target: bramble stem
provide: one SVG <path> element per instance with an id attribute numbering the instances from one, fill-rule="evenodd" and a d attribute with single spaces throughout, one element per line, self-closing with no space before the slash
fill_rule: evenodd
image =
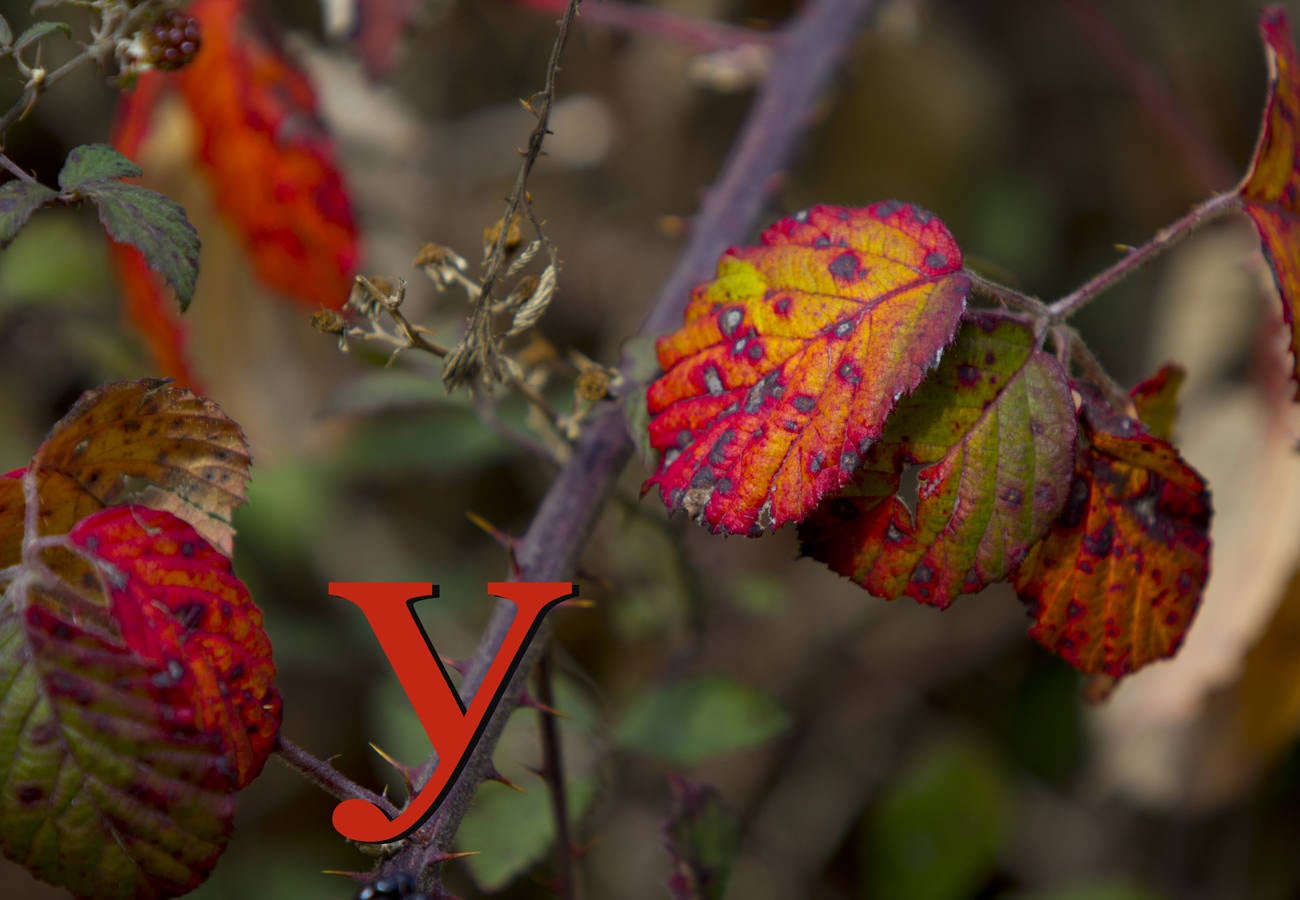
<path id="1" fill-rule="evenodd" d="M 770 69 L 721 174 L 693 222 L 689 241 L 640 331 L 653 336 L 673 328 L 681 319 L 693 285 L 707 278 L 724 248 L 745 238 L 756 223 L 779 174 L 787 166 L 841 60 L 875 8 L 875 0 L 811 0 L 779 33 Z M 612 407 L 597 414 L 575 444 L 571 458 L 553 482 L 528 529 L 515 547 L 520 579 L 542 581 L 571 578 L 579 552 L 634 449 L 621 410 Z M 450 845 L 479 784 L 490 770 L 492 754 L 510 713 L 516 708 L 527 676 L 544 651 L 549 632 L 545 625 L 518 665 L 516 673 L 447 797 L 426 825 L 391 859 L 391 866 L 423 871 Z M 501 646 L 515 612 L 512 603 L 498 603 L 461 684 L 461 694 L 469 703 Z M 412 780 L 419 790 L 438 760 L 430 758 Z M 632 382 L 629 368 L 623 374 Z"/>
<path id="2" fill-rule="evenodd" d="M 545 653 L 539 662 L 537 675 L 538 699 L 547 709 L 539 709 L 543 754 L 542 775 L 548 787 L 555 830 L 556 895 L 564 900 L 576 900 L 578 892 L 574 863 L 574 843 L 570 833 L 566 785 L 559 729 L 555 714 L 549 710 L 554 710 L 551 653 Z"/>
<path id="3" fill-rule="evenodd" d="M 970 279 L 973 292 L 996 302 L 1028 311 L 1042 317 L 1050 316 L 1047 306 L 1041 300 L 996 282 L 990 280 L 969 269 L 965 269 L 964 274 Z"/>
<path id="4" fill-rule="evenodd" d="M 1239 198 L 1235 191 L 1215 195 L 1172 224 L 1162 229 L 1147 243 L 1130 249 L 1123 258 L 1047 308 L 1053 319 L 1059 322 L 1068 318 L 1098 295 L 1125 278 L 1208 222 L 1239 206 Z"/>
<path id="5" fill-rule="evenodd" d="M 401 812 L 385 797 L 375 794 L 366 788 L 357 784 L 334 768 L 328 761 L 320 759 L 281 735 L 276 750 L 281 759 L 288 765 L 298 771 L 327 793 L 339 800 L 355 798 L 364 799 L 382 810 L 392 819 Z"/>

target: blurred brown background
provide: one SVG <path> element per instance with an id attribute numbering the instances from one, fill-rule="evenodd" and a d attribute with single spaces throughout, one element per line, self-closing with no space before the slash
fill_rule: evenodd
<path id="1" fill-rule="evenodd" d="M 578 804 L 586 897 L 665 897 L 669 862 L 662 840 L 670 768 L 719 786 L 745 825 L 731 898 L 1300 898 L 1300 582 L 1300 476 L 1294 460 L 1295 424 L 1276 390 L 1276 304 L 1247 226 L 1237 221 L 1213 227 L 1092 304 L 1077 321 L 1114 377 L 1129 385 L 1173 357 L 1191 370 L 1177 441 L 1215 493 L 1213 584 L 1181 657 L 1130 679 L 1103 710 L 1084 708 L 1078 676 L 1023 635 L 1027 620 L 1009 589 L 962 599 L 947 613 L 872 598 L 810 561 L 797 561 L 794 535 L 717 539 L 636 496 L 647 467 L 634 462 L 586 555 L 581 591 L 595 606 L 558 614 L 561 706 Z M 947 222 L 974 268 L 1046 299 L 1058 297 L 1245 171 L 1260 119 L 1266 76 L 1253 1 L 1191 0 L 1176 3 L 890 0 L 859 43 L 772 205 L 771 217 L 819 202 L 917 201 Z M 241 514 L 236 564 L 265 611 L 281 674 L 286 735 L 370 785 L 398 782 L 366 742 L 413 762 L 428 746 L 359 613 L 325 592 L 329 580 L 434 580 L 443 592 L 422 614 L 443 655 L 468 657 L 489 609 L 481 586 L 505 574 L 505 554 L 464 516 L 470 510 L 514 534 L 523 530 L 553 470 L 481 426 L 464 398 L 444 395 L 431 362 L 408 354 L 390 369 L 364 352 L 343 356 L 293 308 L 258 289 L 187 159 L 184 121 L 170 118 L 142 162 L 152 181 L 186 204 L 206 243 L 192 319 L 198 367 L 211 393 L 249 432 L 257 456 L 250 504 Z M 499 0 L 426 0 L 388 79 L 368 84 L 343 45 L 324 42 L 320 7 L 306 0 L 265 4 L 311 67 L 353 185 L 366 239 L 366 272 L 411 278 L 411 316 L 452 336 L 465 314 L 458 298 L 433 296 L 409 262 L 422 242 L 435 239 L 477 259 L 481 230 L 499 217 L 531 120 L 516 103 L 540 87 L 555 20 Z M 583 22 L 565 56 L 553 140 L 529 187 L 564 261 L 560 292 L 540 329 L 554 343 L 615 364 L 682 245 L 661 219 L 689 216 L 718 169 L 750 102 L 749 89 L 721 90 L 698 73 L 720 63 L 661 37 L 615 33 Z M 46 429 L 87 386 L 151 373 L 138 340 L 125 326 L 93 215 L 42 211 L 0 262 L 0 472 L 23 464 Z M 235 841 L 199 898 L 348 898 L 352 887 L 321 869 L 368 869 L 368 861 L 331 831 L 331 801 L 276 762 L 244 795 Z M 489 783 L 461 844 L 482 854 L 448 873 L 448 885 L 467 898 L 504 884 L 505 897 L 547 896 L 545 787 L 524 768 L 538 763 L 535 713 L 517 714 L 496 760 L 526 798 Z M 52 183 L 68 147 L 108 137 L 112 93 L 90 75 L 58 86 L 12 134 L 10 155 Z M 648 732 L 701 741 L 666 751 L 627 723 L 654 688 L 717 674 L 751 689 L 759 711 L 736 726 L 649 718 Z M 779 23 L 794 3 L 704 0 L 655 5 L 735 23 Z M 61 897 L 0 863 L 0 897 Z M 12 23 L 27 21 L 26 3 L 1 0 Z M 523 409 L 506 401 L 500 416 L 523 426 Z M 0 79 L 0 103 L 18 91 L 17 77 Z M 566 409 L 570 387 L 560 379 L 549 388 Z M 1152 107 L 1143 90 L 1172 98 Z"/>

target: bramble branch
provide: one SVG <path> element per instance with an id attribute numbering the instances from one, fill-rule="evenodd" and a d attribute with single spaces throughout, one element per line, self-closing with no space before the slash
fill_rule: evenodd
<path id="1" fill-rule="evenodd" d="M 1240 206 L 1240 198 L 1235 191 L 1213 196 L 1173 223 L 1160 230 L 1151 240 L 1139 247 L 1131 248 L 1122 259 L 1095 276 L 1074 291 L 1047 307 L 1055 321 L 1063 321 L 1110 287 L 1121 281 L 1205 224 Z"/>
<path id="2" fill-rule="evenodd" d="M 875 8 L 874 0 L 813 0 L 778 35 L 771 68 L 719 178 L 693 222 L 690 239 L 641 329 L 644 334 L 660 334 L 681 319 L 691 286 L 707 278 L 723 248 L 744 239 L 759 218 L 767 198 L 765 190 L 787 166 L 839 64 Z M 552 484 L 527 531 L 515 547 L 520 579 L 541 581 L 571 579 L 580 550 L 633 451 L 621 412 L 611 407 L 596 415 L 574 446 L 572 456 Z M 449 847 L 479 785 L 491 767 L 492 755 L 506 721 L 518 703 L 527 676 L 544 650 L 549 634 L 543 633 L 534 641 L 476 747 L 439 810 L 404 848 L 383 864 L 384 871 L 425 871 Z M 462 682 L 462 694 L 468 699 L 476 692 L 509 627 L 515 608 L 499 602 Z M 430 758 L 414 775 L 416 787 L 422 786 L 438 761 Z"/>

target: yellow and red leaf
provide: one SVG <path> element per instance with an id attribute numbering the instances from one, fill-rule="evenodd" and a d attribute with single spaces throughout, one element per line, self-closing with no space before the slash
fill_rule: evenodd
<path id="1" fill-rule="evenodd" d="M 1048 530 L 1064 506 L 1074 463 L 1076 424 L 1066 373 L 1054 358 L 1040 350 L 1033 331 L 1021 324 L 985 313 L 970 314 L 937 369 L 915 393 L 901 401 L 888 422 L 884 437 L 870 449 L 858 475 L 848 487 L 822 504 L 799 528 L 803 552 L 887 600 L 904 595 L 945 609 L 958 594 L 974 592 L 1007 577 Z M 904 466 L 920 465 L 914 516 L 898 493 Z"/>
<path id="2" fill-rule="evenodd" d="M 1172 655 L 1181 644 L 1198 607 L 1209 572 L 1211 499 L 1203 479 L 1168 442 L 1153 435 L 1140 423 L 1112 409 L 1090 385 L 1074 385 L 1081 397 L 1079 449 L 1069 498 L 1050 534 L 1034 548 L 1012 581 L 1036 621 L 1029 634 L 1083 673 L 1103 673 L 1119 679 L 1151 662 Z M 1161 392 L 1148 382 L 1133 391 L 1136 397 Z"/>
<path id="3" fill-rule="evenodd" d="M 1290 341 L 1298 398 L 1300 394 L 1300 65 L 1287 15 L 1281 7 L 1269 7 L 1261 14 L 1259 28 L 1265 47 L 1269 70 L 1268 92 L 1262 126 L 1249 171 L 1238 189 L 1245 211 L 1253 221 L 1282 302 L 1284 316 L 1291 330 Z"/>
<path id="4" fill-rule="evenodd" d="M 717 532 L 754 534 L 805 518 L 825 496 L 844 487 L 884 429 L 885 421 L 901 397 L 915 390 L 952 340 L 970 289 L 959 248 L 942 222 L 917 206 L 887 201 L 864 208 L 818 206 L 778 222 L 762 234 L 760 247 L 732 247 L 720 260 L 716 280 L 694 289 L 683 328 L 657 342 L 662 375 L 647 391 L 651 444 L 664 455 L 646 489 L 656 485 L 670 509 L 684 509 Z"/>

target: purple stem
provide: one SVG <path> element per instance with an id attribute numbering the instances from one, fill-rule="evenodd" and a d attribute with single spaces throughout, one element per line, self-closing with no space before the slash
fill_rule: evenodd
<path id="1" fill-rule="evenodd" d="M 789 162 L 839 64 L 875 7 L 875 0 L 810 0 L 778 35 L 770 70 L 720 176 L 694 219 L 689 242 L 663 287 L 640 332 L 654 336 L 680 325 L 691 287 L 709 277 L 723 249 L 746 238 L 759 219 L 770 187 Z M 570 459 L 552 483 L 529 527 L 515 548 L 521 580 L 547 581 L 571 579 L 579 553 L 633 450 L 621 410 L 610 407 L 593 419 L 577 441 Z M 423 871 L 448 849 L 480 783 L 490 770 L 492 754 L 509 715 L 517 705 L 527 677 L 543 651 L 550 632 L 546 629 L 534 640 L 460 776 L 435 814 L 383 868 Z M 504 601 L 497 605 L 463 680 L 461 692 L 468 702 L 478 689 L 509 628 L 515 607 Z M 419 789 L 438 762 L 431 757 L 416 772 L 412 781 Z"/>

